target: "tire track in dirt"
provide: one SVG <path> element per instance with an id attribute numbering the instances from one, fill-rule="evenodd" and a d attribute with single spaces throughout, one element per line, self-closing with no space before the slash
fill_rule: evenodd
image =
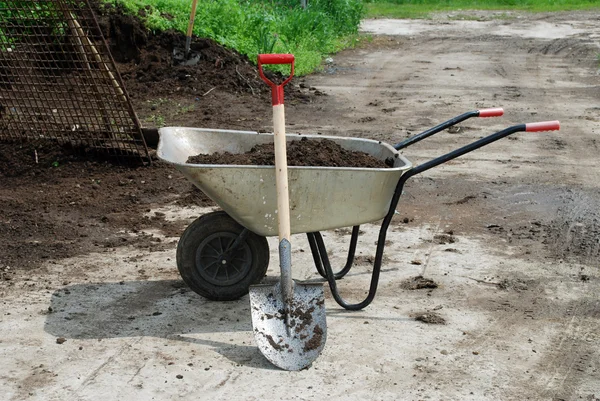
<path id="1" fill-rule="evenodd" d="M 600 316 L 600 302 L 589 298 L 571 302 L 559 313 L 557 317 L 552 319 L 562 323 L 562 328 L 553 340 L 547 356 L 539 362 L 539 366 L 551 374 L 547 379 L 539 378 L 543 389 L 540 393 L 544 396 L 567 400 L 573 399 L 577 396 L 587 396 L 586 391 L 592 393 L 598 389 L 582 382 L 584 377 L 597 377 L 600 366 L 598 359 L 600 354 L 598 350 L 597 321 Z"/>

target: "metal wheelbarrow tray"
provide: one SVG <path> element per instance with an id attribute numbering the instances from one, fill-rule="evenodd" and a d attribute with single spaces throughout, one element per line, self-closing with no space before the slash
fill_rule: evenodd
<path id="1" fill-rule="evenodd" d="M 553 121 L 516 125 L 495 133 L 448 153 L 416 166 L 398 152 L 403 149 L 472 117 L 494 117 L 503 115 L 503 109 L 495 108 L 467 112 L 394 145 L 366 139 L 309 135 L 288 135 L 288 141 L 308 138 L 333 140 L 345 149 L 364 152 L 381 160 L 393 158 L 393 168 L 289 167 L 291 229 L 293 233 L 306 233 L 317 272 L 328 281 L 334 300 L 348 310 L 362 309 L 371 303 L 376 293 L 383 256 L 387 231 L 395 212 L 405 183 L 409 178 L 512 134 L 523 131 L 529 132 L 559 130 L 559 121 Z M 247 131 L 218 130 L 176 127 L 166 127 L 159 130 L 160 137 L 157 155 L 160 159 L 172 164 L 222 208 L 224 212 L 214 212 L 200 217 L 187 228 L 177 246 L 177 265 L 183 279 L 198 294 L 214 300 L 232 300 L 247 294 L 250 286 L 260 281 L 265 275 L 269 260 L 269 248 L 265 237 L 277 235 L 275 166 L 235 165 L 204 165 L 187 163 L 187 157 L 218 152 L 245 153 L 255 145 L 273 142 L 273 135 Z M 352 266 L 361 224 L 382 220 L 368 296 L 361 302 L 350 304 L 344 301 L 337 291 L 336 280 L 345 276 Z M 346 266 L 334 274 L 320 230 L 353 227 Z"/>
<path id="2" fill-rule="evenodd" d="M 304 139 L 328 139 L 351 151 L 361 151 L 381 160 L 394 159 L 393 168 L 289 167 L 290 212 L 292 233 L 306 233 L 352 226 L 375 221 L 384 217 L 388 211 L 395 187 L 401 175 L 412 167 L 411 163 L 388 144 L 366 139 L 337 137 L 317 135 L 288 135 L 288 141 Z M 203 165 L 186 163 L 188 157 L 200 154 L 211 154 L 216 152 L 245 153 L 255 145 L 273 142 L 273 134 L 244 131 L 210 130 L 205 129 L 173 127 L 160 129 L 161 141 L 158 151 L 159 158 L 171 163 L 236 221 L 255 233 L 264 236 L 276 236 L 277 232 L 275 166 L 237 165 Z"/>

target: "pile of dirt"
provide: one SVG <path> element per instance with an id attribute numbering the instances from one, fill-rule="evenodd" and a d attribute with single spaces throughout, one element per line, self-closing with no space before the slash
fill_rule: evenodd
<path id="1" fill-rule="evenodd" d="M 290 142 L 287 146 L 287 163 L 291 166 L 349 167 L 370 168 L 386 168 L 393 167 L 393 162 L 391 158 L 385 161 L 380 160 L 364 152 L 352 151 L 343 148 L 334 141 L 327 139 L 312 139 L 304 138 Z M 251 150 L 245 153 L 233 154 L 228 152 L 208 154 L 201 154 L 189 157 L 187 162 L 194 164 L 217 164 L 240 165 L 275 165 L 274 143 L 267 143 L 254 146 Z"/>
<path id="2" fill-rule="evenodd" d="M 256 67 L 247 57 L 234 50 L 225 48 L 211 39 L 192 37 L 191 51 L 199 56 L 199 62 L 195 65 L 178 65 L 174 60 L 173 49 L 184 49 L 186 37 L 183 33 L 174 31 L 154 32 L 147 29 L 142 20 L 146 13 L 143 9 L 140 16 L 128 15 L 119 4 L 115 6 L 93 1 L 93 7 L 114 59 L 119 65 L 119 71 L 131 96 L 136 97 L 148 95 L 163 96 L 175 93 L 182 95 L 201 96 L 213 89 L 237 94 L 242 93 L 268 98 L 270 90 L 259 77 Z M 310 95 L 289 85 L 286 89 L 286 98 L 309 101 Z M 266 75 L 275 82 L 283 80 L 281 74 L 266 71 Z"/>

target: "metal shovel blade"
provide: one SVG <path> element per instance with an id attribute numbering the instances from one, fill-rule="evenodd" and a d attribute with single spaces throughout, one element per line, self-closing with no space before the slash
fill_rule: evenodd
<path id="1" fill-rule="evenodd" d="M 173 49 L 173 59 L 174 65 L 188 66 L 197 65 L 201 58 L 201 56 L 199 53 L 193 52 L 186 52 L 186 50 L 177 47 Z"/>
<path id="2" fill-rule="evenodd" d="M 288 321 L 286 322 L 285 304 L 281 289 L 281 283 L 277 281 L 275 285 L 264 284 L 251 286 L 249 294 L 250 298 L 252 319 L 255 339 L 262 354 L 273 364 L 281 369 L 294 371 L 302 369 L 310 365 L 319 355 L 325 346 L 327 325 L 323 287 L 321 283 L 294 283 L 294 294 L 289 306 Z"/>

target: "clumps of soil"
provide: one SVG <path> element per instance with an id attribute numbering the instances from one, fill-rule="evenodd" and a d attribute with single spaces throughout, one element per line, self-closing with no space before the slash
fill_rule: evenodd
<path id="1" fill-rule="evenodd" d="M 305 343 L 303 350 L 305 352 L 311 351 L 319 348 L 321 345 L 323 338 L 323 331 L 319 325 L 315 326 L 313 330 L 313 335 L 310 340 Z"/>
<path id="2" fill-rule="evenodd" d="M 446 324 L 446 320 L 441 316 L 435 312 L 427 311 L 429 312 L 424 312 L 416 313 L 410 316 L 416 321 L 419 321 L 428 324 L 433 324 L 444 325 Z"/>
<path id="3" fill-rule="evenodd" d="M 332 140 L 326 139 L 311 139 L 304 138 L 290 142 L 287 147 L 287 161 L 290 166 L 350 167 L 369 168 L 388 168 L 393 166 L 393 160 L 382 161 L 364 152 L 351 151 L 343 148 Z M 275 165 L 274 143 L 267 143 L 254 146 L 251 150 L 245 153 L 233 154 L 228 152 L 208 154 L 201 154 L 189 157 L 186 163 L 198 164 L 245 165 Z"/>
<path id="4" fill-rule="evenodd" d="M 454 233 L 450 231 L 450 232 L 435 235 L 433 238 L 434 242 L 440 244 L 444 245 L 447 244 L 452 244 L 458 241 L 457 240 L 456 237 L 452 234 Z"/>
<path id="5" fill-rule="evenodd" d="M 401 288 L 409 290 L 428 289 L 433 289 L 438 288 L 438 284 L 433 281 L 433 280 L 425 278 L 422 276 L 415 276 L 417 277 L 410 278 L 406 280 L 401 284 Z"/>
<path id="6" fill-rule="evenodd" d="M 271 346 L 271 347 L 277 351 L 283 351 L 285 347 L 276 342 L 275 341 L 271 335 L 265 335 L 265 337 Z M 282 341 L 281 339 L 280 342 Z"/>

